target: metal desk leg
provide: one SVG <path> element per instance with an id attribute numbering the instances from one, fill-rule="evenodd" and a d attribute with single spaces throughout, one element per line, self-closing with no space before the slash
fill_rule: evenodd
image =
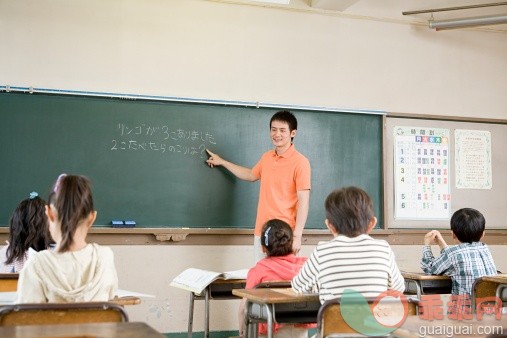
<path id="1" fill-rule="evenodd" d="M 423 290 L 421 282 L 417 280 L 413 279 L 405 279 L 405 285 L 407 286 L 405 292 L 410 288 L 410 284 L 415 284 L 416 294 L 418 299 L 421 299 L 421 295 L 423 294 Z"/>
<path id="2" fill-rule="evenodd" d="M 274 313 L 274 309 L 272 309 L 270 305 L 265 304 L 264 306 L 266 310 L 267 316 L 267 338 L 273 338 L 273 325 L 274 321 L 273 317 Z"/>
<path id="3" fill-rule="evenodd" d="M 247 301 L 245 305 L 244 320 L 244 334 L 246 338 L 249 338 L 256 337 L 256 333 L 254 331 L 254 325 L 258 325 L 257 324 L 253 324 L 251 320 L 252 304 L 251 302 Z"/>
<path id="4" fill-rule="evenodd" d="M 418 299 L 421 299 L 421 295 L 423 294 L 423 290 L 421 282 L 417 280 L 413 280 L 409 279 L 407 280 L 408 284 L 413 283 L 415 284 L 416 288 L 416 294 Z"/>
<path id="5" fill-rule="evenodd" d="M 209 287 L 207 287 L 205 291 L 205 325 L 204 338 L 209 338 L 209 312 L 210 294 L 211 292 Z"/>
<path id="6" fill-rule="evenodd" d="M 418 299 L 421 299 L 422 293 L 423 295 L 423 290 L 421 282 L 417 281 L 416 280 L 417 295 Z"/>
<path id="7" fill-rule="evenodd" d="M 188 328 L 188 338 L 192 338 L 193 322 L 194 301 L 194 296 L 195 296 L 193 292 L 190 292 L 190 300 L 189 309 Z"/>
<path id="8" fill-rule="evenodd" d="M 499 284 L 496 289 L 496 297 L 502 301 L 502 305 L 504 301 L 504 299 L 502 298 L 503 290 L 506 289 L 507 289 L 507 284 Z"/>

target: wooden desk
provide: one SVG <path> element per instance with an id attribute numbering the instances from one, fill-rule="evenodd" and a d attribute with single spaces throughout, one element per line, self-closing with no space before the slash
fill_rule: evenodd
<path id="1" fill-rule="evenodd" d="M 318 311 L 321 305 L 318 294 L 297 294 L 290 288 L 259 288 L 257 289 L 238 289 L 231 291 L 234 295 L 247 299 L 247 303 L 245 309 L 245 332 L 248 337 L 257 337 L 257 322 L 266 320 L 268 329 L 267 338 L 273 338 L 273 325 L 275 322 L 284 323 L 316 323 Z"/>
<path id="2" fill-rule="evenodd" d="M 119 305 L 125 306 L 126 305 L 137 305 L 141 303 L 141 299 L 135 296 L 127 296 L 119 297 L 117 296 L 111 300 L 110 301 L 110 302 L 115 303 Z"/>
<path id="3" fill-rule="evenodd" d="M 0 292 L 12 292 L 17 290 L 17 286 L 19 275 L 18 273 L 0 273 Z"/>
<path id="4" fill-rule="evenodd" d="M 137 305 L 141 303 L 141 299 L 139 297 L 133 296 L 127 296 L 119 297 L 117 296 L 109 302 L 124 306 L 127 305 Z M 0 305 L 3 304 L 14 304 L 17 298 L 17 292 L 0 292 Z"/>
<path id="5" fill-rule="evenodd" d="M 219 279 L 214 281 L 203 290 L 202 294 L 197 294 L 190 292 L 189 318 L 188 321 L 188 337 L 192 338 L 193 328 L 194 300 L 205 300 L 205 308 L 204 331 L 204 338 L 209 338 L 209 321 L 210 317 L 209 310 L 211 300 L 218 300 L 237 299 L 232 290 L 245 288 L 246 284 L 246 280 L 242 279 Z"/>
<path id="6" fill-rule="evenodd" d="M 496 291 L 496 297 L 498 297 L 503 300 L 507 300 L 507 293 L 504 293 L 504 291 L 507 291 L 507 274 L 497 274 L 499 275 L 489 276 L 483 276 L 481 279 L 486 282 L 495 283 L 497 284 Z"/>
<path id="7" fill-rule="evenodd" d="M 0 327 L 0 337 L 5 338 L 23 338 L 46 337 L 77 338 L 114 338 L 118 337 L 125 338 L 136 338 L 140 337 L 147 338 L 164 338 L 166 337 L 145 323 L 139 322 L 125 322 L 123 323 L 98 323 L 76 324 L 40 325 L 12 326 Z"/>
<path id="8" fill-rule="evenodd" d="M 422 294 L 450 294 L 452 290 L 452 281 L 449 276 L 441 275 L 431 275 L 423 273 L 415 272 L 402 272 L 402 276 L 404 277 L 405 281 L 405 294 L 416 294 L 420 300 Z"/>
<path id="9" fill-rule="evenodd" d="M 432 320 L 434 321 L 423 320 L 416 316 L 409 316 L 401 327 L 392 332 L 390 336 L 400 338 L 417 338 L 424 337 L 428 338 L 457 336 L 469 338 L 500 337 L 504 337 L 507 332 L 507 320 L 496 320 L 490 317 L 484 317 L 483 320 L 472 320 L 458 321 L 445 318 L 441 320 Z"/>

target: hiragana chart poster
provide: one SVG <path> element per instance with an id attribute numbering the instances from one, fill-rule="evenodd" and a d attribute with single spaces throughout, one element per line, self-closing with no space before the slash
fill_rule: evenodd
<path id="1" fill-rule="evenodd" d="M 399 126 L 394 128 L 394 158 L 395 218 L 419 220 L 428 219 L 449 219 L 451 206 L 450 183 L 450 172 L 449 168 L 450 162 L 449 137 L 450 133 L 449 129 Z"/>
<path id="2" fill-rule="evenodd" d="M 463 189 L 492 189 L 492 171 L 491 148 L 491 132 L 483 130 L 457 130 L 455 132 L 455 157 L 456 179 L 456 187 Z"/>

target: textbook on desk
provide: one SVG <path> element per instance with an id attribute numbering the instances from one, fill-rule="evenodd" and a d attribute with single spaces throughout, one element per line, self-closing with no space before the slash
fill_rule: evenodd
<path id="1" fill-rule="evenodd" d="M 200 295 L 204 289 L 214 281 L 218 279 L 246 279 L 247 275 L 249 269 L 245 269 L 223 272 L 222 273 L 195 268 L 188 268 L 174 278 L 170 284 L 171 286 L 187 290 Z"/>

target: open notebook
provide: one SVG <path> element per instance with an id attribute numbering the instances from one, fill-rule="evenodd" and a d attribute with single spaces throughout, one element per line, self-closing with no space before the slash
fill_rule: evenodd
<path id="1" fill-rule="evenodd" d="M 222 273 L 194 268 L 188 268 L 174 278 L 170 284 L 171 286 L 190 291 L 196 294 L 201 294 L 204 289 L 215 280 L 220 279 L 246 279 L 247 275 L 249 269 L 245 269 L 223 272 Z"/>

